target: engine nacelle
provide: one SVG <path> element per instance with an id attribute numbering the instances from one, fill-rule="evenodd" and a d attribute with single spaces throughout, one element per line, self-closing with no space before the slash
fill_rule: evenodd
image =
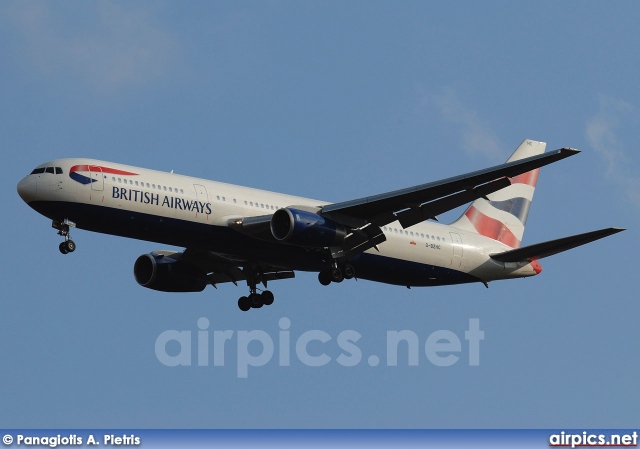
<path id="1" fill-rule="evenodd" d="M 207 284 L 206 279 L 206 274 L 192 265 L 175 258 L 171 257 L 172 253 L 154 252 L 153 253 L 141 255 L 136 261 L 134 265 L 134 275 L 137 282 L 144 287 L 159 291 L 168 292 L 199 292 L 203 291 Z"/>
<path id="2" fill-rule="evenodd" d="M 315 213 L 293 208 L 284 208 L 278 210 L 273 214 L 270 225 L 272 235 L 276 240 L 296 245 L 310 247 L 325 247 L 337 245 L 343 242 L 347 234 L 346 228 L 344 226 L 334 222 Z"/>

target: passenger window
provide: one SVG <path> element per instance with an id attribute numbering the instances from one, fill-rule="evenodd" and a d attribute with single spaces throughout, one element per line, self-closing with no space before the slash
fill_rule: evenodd
<path id="1" fill-rule="evenodd" d="M 135 185 L 138 186 L 139 185 L 138 181 L 135 181 Z"/>
<path id="2" fill-rule="evenodd" d="M 169 192 L 173 192 L 172 187 L 169 187 Z"/>
<path id="3" fill-rule="evenodd" d="M 122 183 L 122 179 L 120 178 L 118 178 L 118 183 Z"/>
<path id="4" fill-rule="evenodd" d="M 55 167 L 55 174 L 63 174 L 63 172 L 61 167 Z"/>

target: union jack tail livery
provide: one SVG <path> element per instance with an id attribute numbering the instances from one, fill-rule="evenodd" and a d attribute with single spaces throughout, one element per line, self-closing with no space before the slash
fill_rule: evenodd
<path id="1" fill-rule="evenodd" d="M 487 196 L 488 200 L 481 198 L 475 200 L 460 218 L 451 225 L 498 241 L 514 249 L 520 247 L 528 214 L 533 197 L 540 168 L 510 178 L 511 185 Z M 526 139 L 523 142 L 506 162 L 511 162 L 538 155 L 545 151 L 546 143 Z"/>

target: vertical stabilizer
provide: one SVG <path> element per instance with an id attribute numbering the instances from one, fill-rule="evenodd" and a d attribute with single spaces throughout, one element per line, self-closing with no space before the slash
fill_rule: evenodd
<path id="1" fill-rule="evenodd" d="M 514 248 L 519 248 L 523 237 L 526 222 L 536 185 L 539 172 L 539 168 L 510 179 L 513 184 L 487 196 L 489 201 L 482 198 L 474 201 L 460 218 L 451 225 L 456 227 L 488 237 Z M 511 162 L 543 153 L 546 147 L 546 143 L 525 139 L 506 162 Z"/>

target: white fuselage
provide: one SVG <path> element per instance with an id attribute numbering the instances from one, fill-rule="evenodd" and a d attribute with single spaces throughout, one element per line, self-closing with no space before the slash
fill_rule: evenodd
<path id="1" fill-rule="evenodd" d="M 331 203 L 142 168 L 90 159 L 70 158 L 51 161 L 41 165 L 47 171 L 28 175 L 17 185 L 20 196 L 34 209 L 53 220 L 70 220 L 82 229 L 188 247 L 196 245 L 216 253 L 241 260 L 251 259 L 298 270 L 316 270 L 315 261 L 305 262 L 305 250 L 280 243 L 268 244 L 240 234 L 228 226 L 229 220 L 273 214 L 278 209 L 291 206 L 321 207 Z M 397 221 L 382 227 L 386 241 L 354 258 L 354 265 L 361 264 L 357 277 L 402 285 L 438 285 L 477 281 L 482 282 L 535 275 L 540 271 L 529 263 L 505 264 L 494 261 L 488 256 L 511 249 L 498 241 L 448 225 L 425 221 L 404 230 Z M 402 270 L 412 271 L 405 275 Z"/>

